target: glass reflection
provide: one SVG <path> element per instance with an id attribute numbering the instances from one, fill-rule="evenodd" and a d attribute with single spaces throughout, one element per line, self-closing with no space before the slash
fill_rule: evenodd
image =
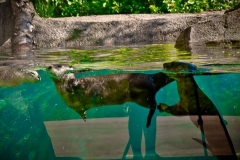
<path id="1" fill-rule="evenodd" d="M 204 152 L 206 156 L 208 154 L 206 150 L 207 149 L 211 151 L 213 155 L 220 159 L 228 158 L 233 159 L 237 159 L 235 150 L 227 129 L 225 125 L 224 121 L 213 102 L 207 97 L 197 85 L 192 75 L 197 72 L 197 67 L 192 64 L 181 62 L 172 62 L 164 64 L 164 69 L 168 72 L 173 72 L 177 73 L 170 76 L 175 79 L 177 83 L 178 91 L 180 97 L 180 101 L 172 106 L 168 106 L 167 104 L 161 103 L 158 110 L 170 113 L 177 116 L 185 115 L 189 115 L 190 118 L 196 127 L 199 127 L 202 134 L 202 139 L 192 138 L 197 142 L 204 146 Z M 188 74 L 192 72 L 193 74 Z"/>

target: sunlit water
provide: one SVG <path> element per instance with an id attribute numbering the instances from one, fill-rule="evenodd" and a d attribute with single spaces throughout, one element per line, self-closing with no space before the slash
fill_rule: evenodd
<path id="1" fill-rule="evenodd" d="M 168 113 L 156 111 L 150 127 L 146 128 L 146 121 L 149 110 L 131 102 L 109 106 L 105 106 L 93 108 L 87 111 L 87 122 L 83 121 L 80 115 L 66 105 L 57 92 L 56 87 L 51 78 L 45 69 L 51 64 L 71 64 L 79 69 L 90 68 L 95 71 L 76 74 L 78 78 L 90 76 L 117 74 L 124 72 L 132 72 L 150 74 L 163 71 L 163 63 L 177 60 L 187 62 L 192 62 L 201 69 L 210 73 L 226 73 L 217 75 L 203 75 L 199 74 L 194 76 L 197 83 L 200 88 L 212 101 L 225 121 L 226 121 L 226 126 L 236 153 L 240 153 L 240 80 L 240 76 L 239 72 L 240 66 L 240 48 L 208 47 L 208 54 L 192 54 L 189 52 L 176 50 L 173 44 L 158 44 L 154 45 L 108 48 L 98 48 L 46 50 L 40 50 L 36 51 L 36 60 L 27 60 L 34 65 L 41 77 L 41 81 L 32 84 L 26 83 L 13 87 L 0 87 L 0 159 L 6 160 L 9 159 L 25 159 L 29 160 L 36 159 L 42 160 L 63 159 L 133 159 L 131 158 L 142 159 L 218 159 L 213 154 L 195 139 L 205 141 L 200 131 L 191 121 L 189 116 L 174 116 Z M 156 96 L 157 104 L 162 103 L 173 105 L 179 101 L 176 82 L 172 82 L 164 88 L 160 89 Z M 1 64 L 8 59 L 7 56 L 2 56 Z M 212 128 L 214 133 L 214 122 Z"/>

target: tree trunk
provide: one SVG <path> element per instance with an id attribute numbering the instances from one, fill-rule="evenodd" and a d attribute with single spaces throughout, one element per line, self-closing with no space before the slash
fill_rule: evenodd
<path id="1" fill-rule="evenodd" d="M 33 17 L 35 16 L 35 12 L 33 4 L 28 0 L 11 0 L 11 4 L 13 12 L 14 18 L 14 30 L 13 34 L 11 38 L 12 48 L 12 52 L 13 56 L 19 57 L 22 58 L 26 57 L 29 58 L 33 56 L 32 46 L 33 44 L 33 30 L 34 26 L 32 25 Z"/>

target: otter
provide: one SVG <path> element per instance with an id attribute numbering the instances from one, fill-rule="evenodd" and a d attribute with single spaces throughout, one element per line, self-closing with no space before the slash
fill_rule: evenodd
<path id="1" fill-rule="evenodd" d="M 86 122 L 86 115 L 85 111 L 91 108 L 101 106 L 118 104 L 122 104 L 126 102 L 134 102 L 142 106 L 150 109 L 148 116 L 146 127 L 150 127 L 151 119 L 157 107 L 156 103 L 155 96 L 158 90 L 174 80 L 169 79 L 167 75 L 161 72 L 154 74 L 127 73 L 118 74 L 114 74 L 99 76 L 95 76 L 79 78 L 75 77 L 74 73 L 67 73 L 68 70 L 75 70 L 77 69 L 70 66 L 64 65 L 56 64 L 48 67 L 47 70 L 51 75 L 53 82 L 54 82 L 58 92 L 67 105 L 76 111 Z"/>
<path id="2" fill-rule="evenodd" d="M 12 87 L 17 86 L 23 83 L 34 83 L 40 81 L 41 78 L 40 77 L 38 73 L 34 70 L 24 68 L 15 66 L 3 66 L 1 67 L 0 68 L 0 86 L 7 87 Z"/>
<path id="3" fill-rule="evenodd" d="M 193 138 L 195 140 L 211 151 L 213 155 L 219 159 L 224 158 L 231 158 L 236 159 L 236 154 L 230 137 L 227 131 L 223 120 L 215 105 L 204 93 L 198 86 L 194 79 L 193 75 L 197 72 L 197 67 L 193 64 L 182 62 L 171 62 L 163 64 L 164 69 L 168 72 L 168 76 L 169 76 L 176 80 L 177 84 L 178 92 L 180 99 L 180 101 L 174 105 L 170 106 L 161 102 L 158 107 L 160 111 L 169 113 L 173 115 L 179 116 L 184 115 L 188 115 L 195 126 L 200 127 L 200 130 L 207 140 L 208 144 L 206 142 Z M 206 75 L 209 74 L 211 73 L 206 73 Z"/>

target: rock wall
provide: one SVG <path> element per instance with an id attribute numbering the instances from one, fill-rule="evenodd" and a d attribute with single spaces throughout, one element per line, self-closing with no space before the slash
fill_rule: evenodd
<path id="1" fill-rule="evenodd" d="M 224 26 L 226 28 L 225 32 L 224 39 L 232 41 L 240 41 L 240 4 L 238 4 L 238 5 L 234 7 L 235 8 L 228 11 L 227 10 L 223 16 L 225 21 Z"/>
<path id="2" fill-rule="evenodd" d="M 216 12 L 206 12 L 199 14 L 149 14 L 113 15 L 91 16 L 60 18 L 42 18 L 37 15 L 35 15 L 32 23 L 34 27 L 33 30 L 33 36 L 35 47 L 42 48 L 69 47 L 79 47 L 93 45 L 125 45 L 145 43 L 175 42 L 177 39 L 176 46 L 177 48 L 190 49 L 192 43 L 225 40 L 239 40 L 239 23 L 240 13 L 238 7 L 225 13 L 220 11 Z M 6 0 L 6 2 L 0 4 L 0 50 L 5 50 L 11 47 L 10 37 L 12 36 L 14 27 L 13 16 L 11 8 L 10 0 Z"/>
<path id="3" fill-rule="evenodd" d="M 194 14 L 147 14 L 125 15 L 116 15 L 94 16 L 73 17 L 65 18 L 40 18 L 39 16 L 35 16 L 33 21 L 34 31 L 34 39 L 36 47 L 43 48 L 66 47 L 76 47 L 92 45 L 117 45 L 122 44 L 127 45 L 131 44 L 148 43 L 174 42 L 182 31 L 189 26 L 198 22 L 206 20 L 210 16 L 218 16 L 223 14 L 223 12 L 210 12 L 212 13 Z M 0 37 L 0 50 L 4 50 L 10 48 L 11 44 L 10 37 L 12 36 L 14 27 L 13 20 L 13 16 L 11 8 L 10 0 L 5 1 L 7 2 L 0 3 L 0 14 L 1 12 L 0 20 L 1 24 Z"/>
<path id="4" fill-rule="evenodd" d="M 208 19 L 209 14 L 150 14 L 139 14 L 135 15 L 116 15 L 98 16 L 94 16 L 63 18 L 50 18 L 48 19 L 36 18 L 34 23 L 35 25 L 35 38 L 37 46 L 41 48 L 42 47 L 52 48 L 53 47 L 76 47 L 90 45 L 117 45 L 122 44 L 127 45 L 131 44 L 148 43 L 175 42 L 180 33 L 187 27 L 192 24 L 196 23 L 201 20 Z M 223 12 L 214 12 L 210 15 L 221 15 Z"/>
<path id="5" fill-rule="evenodd" d="M 202 21 L 200 21 L 197 23 L 190 26 L 183 31 L 178 38 L 176 42 L 176 48 L 183 49 L 185 49 L 193 51 L 193 50 L 201 52 L 201 47 L 202 49 L 205 45 L 203 44 L 215 42 L 222 43 L 230 43 L 240 41 L 240 4 L 238 4 L 235 8 L 225 12 L 223 15 L 215 15 L 206 20 Z M 200 48 L 198 47 L 201 46 Z"/>

